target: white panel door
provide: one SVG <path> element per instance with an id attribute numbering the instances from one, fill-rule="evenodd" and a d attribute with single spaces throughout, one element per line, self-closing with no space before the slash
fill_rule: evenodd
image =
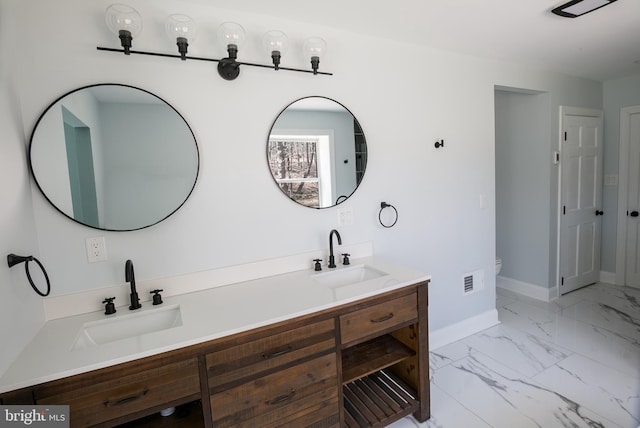
<path id="1" fill-rule="evenodd" d="M 629 127 L 629 151 L 627 213 L 627 223 L 626 228 L 627 232 L 625 274 L 625 284 L 631 286 L 640 287 L 640 190 L 640 113 L 630 114 Z"/>
<path id="2" fill-rule="evenodd" d="M 565 112 L 562 117 L 563 137 L 561 143 L 561 206 L 560 235 L 560 295 L 598 281 L 600 272 L 601 206 L 603 158 L 602 133 L 602 112 L 595 111 L 593 116 L 569 114 Z"/>

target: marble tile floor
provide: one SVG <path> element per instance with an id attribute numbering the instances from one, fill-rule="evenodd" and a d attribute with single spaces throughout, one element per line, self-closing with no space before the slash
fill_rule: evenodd
<path id="1" fill-rule="evenodd" d="M 529 428 L 585 427 L 594 428 L 640 428 L 640 289 L 597 283 L 565 295 L 552 302 L 542 302 L 501 289 L 497 289 L 497 307 L 501 324 L 430 352 L 431 400 L 432 418 L 421 425 L 410 416 L 393 424 L 393 428 L 427 427 L 432 428 Z"/>

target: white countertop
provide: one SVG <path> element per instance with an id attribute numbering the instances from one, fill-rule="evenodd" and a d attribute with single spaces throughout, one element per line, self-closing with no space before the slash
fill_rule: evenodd
<path id="1" fill-rule="evenodd" d="M 55 319 L 46 323 L 0 379 L 0 393 L 17 389 L 193 345 L 326 309 L 430 279 L 429 275 L 374 257 L 353 259 L 350 266 L 340 266 L 330 271 L 338 271 L 365 264 L 387 274 L 382 276 L 354 284 L 332 288 L 313 280 L 314 275 L 328 273 L 327 267 L 319 274 L 311 269 L 299 270 L 287 273 L 169 297 L 163 297 L 164 303 L 157 307 L 146 301 L 136 313 L 179 305 L 182 319 L 182 325 L 164 330 L 81 349 L 71 349 L 79 332 L 87 322 L 129 315 L 135 311 L 129 311 L 127 306 L 118 307 L 116 314 L 107 316 L 101 311 Z"/>

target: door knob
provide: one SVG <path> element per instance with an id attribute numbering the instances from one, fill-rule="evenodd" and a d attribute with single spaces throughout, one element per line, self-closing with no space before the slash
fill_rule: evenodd
<path id="1" fill-rule="evenodd" d="M 596 216 L 601 215 L 605 214 L 604 213 L 604 212 L 600 210 L 596 210 L 595 214 Z"/>
<path id="2" fill-rule="evenodd" d="M 633 211 L 630 213 L 628 214 L 632 217 L 637 217 L 639 216 L 639 212 L 634 210 L 635 211 Z"/>

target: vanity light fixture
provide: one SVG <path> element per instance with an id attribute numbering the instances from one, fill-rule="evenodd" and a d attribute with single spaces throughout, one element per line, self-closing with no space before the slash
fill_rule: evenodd
<path id="1" fill-rule="evenodd" d="M 271 57 L 275 70 L 279 70 L 279 66 L 281 61 L 282 54 L 286 53 L 288 46 L 288 39 L 285 33 L 281 31 L 275 30 L 271 30 L 264 34 L 263 38 L 263 42 L 265 50 Z"/>
<path id="2" fill-rule="evenodd" d="M 105 15 L 108 28 L 120 38 L 125 55 L 129 55 L 132 44 L 132 40 L 139 34 L 142 29 L 142 19 L 138 12 L 130 6 L 122 4 L 112 4 L 107 9 Z"/>
<path id="3" fill-rule="evenodd" d="M 318 37 L 311 37 L 306 39 L 303 46 L 303 50 L 307 57 L 310 57 L 312 68 L 314 75 L 319 73 L 318 72 L 320 57 L 326 53 L 327 47 L 326 42 L 322 38 Z"/>
<path id="4" fill-rule="evenodd" d="M 142 19 L 136 10 L 124 4 L 113 4 L 106 9 L 106 20 L 108 28 L 119 37 L 123 49 L 117 49 L 97 46 L 100 51 L 122 52 L 126 55 L 136 54 L 170 58 L 179 58 L 183 61 L 190 60 L 217 62 L 219 75 L 226 80 L 234 80 L 240 75 L 240 65 L 298 72 L 328 75 L 333 73 L 318 71 L 319 67 L 320 57 L 325 55 L 327 48 L 326 42 L 321 37 L 314 37 L 307 39 L 304 43 L 305 56 L 311 59 L 312 70 L 305 69 L 282 67 L 281 62 L 282 55 L 286 52 L 289 42 L 285 33 L 275 30 L 269 31 L 263 35 L 263 45 L 271 57 L 272 65 L 244 62 L 238 61 L 238 52 L 246 37 L 245 29 L 239 24 L 232 22 L 225 22 L 219 26 L 217 33 L 217 40 L 227 52 L 227 56 L 221 59 L 203 57 L 187 56 L 188 43 L 195 39 L 198 27 L 193 19 L 186 15 L 178 14 L 170 15 L 165 22 L 165 30 L 171 40 L 175 40 L 178 47 L 178 55 L 156 52 L 132 50 L 132 41 L 140 32 L 142 28 Z"/>
<path id="5" fill-rule="evenodd" d="M 601 8 L 616 1 L 617 0 L 572 0 L 557 7 L 552 10 L 552 13 L 564 17 L 573 18 L 578 17 Z"/>
<path id="6" fill-rule="evenodd" d="M 228 80 L 233 80 L 238 77 L 240 70 L 240 63 L 237 62 L 237 56 L 239 47 L 244 43 L 245 37 L 245 32 L 243 27 L 239 24 L 232 22 L 225 22 L 219 26 L 217 33 L 218 39 L 219 41 L 226 50 L 229 57 L 221 59 L 218 63 L 218 72 L 223 79 Z"/>
<path id="7" fill-rule="evenodd" d="M 167 34 L 171 40 L 176 40 L 177 47 L 182 61 L 186 60 L 186 56 L 188 48 L 188 39 L 194 40 L 197 33 L 197 24 L 191 17 L 181 14 L 173 14 L 168 17 L 165 26 Z"/>

